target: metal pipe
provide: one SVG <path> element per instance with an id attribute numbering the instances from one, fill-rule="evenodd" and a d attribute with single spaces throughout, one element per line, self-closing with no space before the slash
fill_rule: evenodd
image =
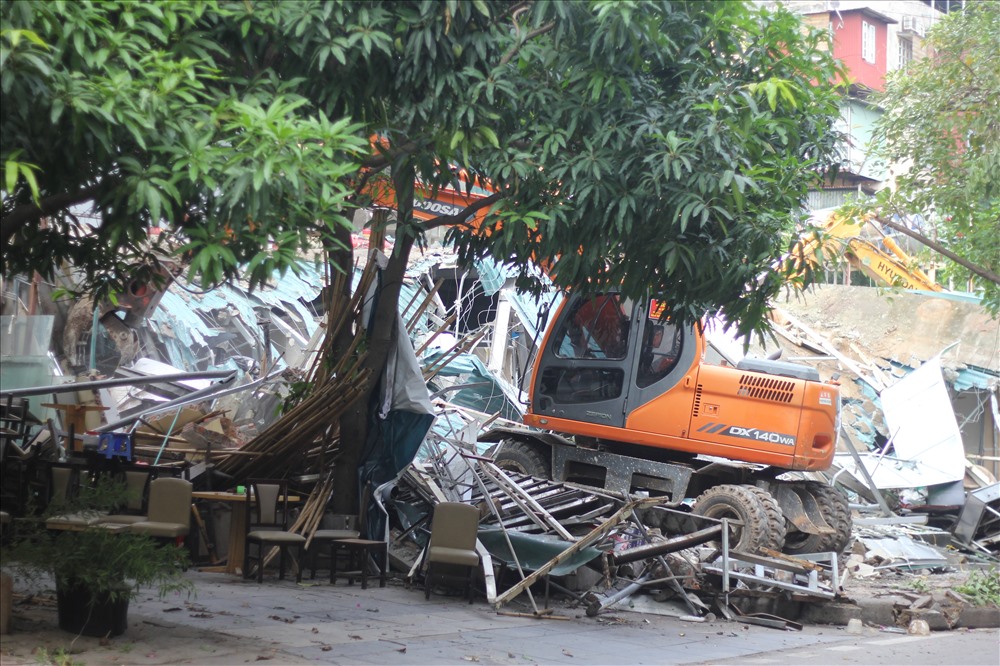
<path id="1" fill-rule="evenodd" d="M 670 553 L 678 551 L 708 542 L 718 537 L 722 529 L 722 525 L 717 525 L 672 539 L 643 546 L 638 546 L 612 554 L 612 560 L 615 565 L 628 563 L 647 558 Z"/>
<path id="2" fill-rule="evenodd" d="M 723 578 L 722 582 L 725 607 L 728 609 L 729 605 L 730 582 L 729 575 L 729 527 L 727 518 L 722 518 L 722 532 L 721 537 L 722 559 Z"/>
<path id="3" fill-rule="evenodd" d="M 89 362 L 88 367 L 92 373 L 96 370 L 96 352 L 97 332 L 99 321 L 99 309 L 95 303 L 92 320 L 92 325 L 90 334 L 89 355 Z"/>
<path id="4" fill-rule="evenodd" d="M 601 611 L 631 596 L 636 592 L 651 578 L 650 574 L 646 574 L 615 593 L 602 599 L 596 604 L 591 604 L 587 609 L 586 613 L 588 617 L 594 617 Z"/>
<path id="5" fill-rule="evenodd" d="M 667 582 L 679 595 L 688 607 L 692 614 L 698 615 L 699 611 L 692 600 L 692 597 L 686 592 L 681 584 L 675 580 L 672 580 Z M 648 531 L 643 523 L 639 520 L 637 516 L 633 516 L 634 523 L 648 544 L 651 540 Z M 654 557 L 668 574 L 672 577 L 673 573 L 668 562 L 662 555 L 655 555 Z M 647 580 L 651 577 L 647 574 L 646 578 Z"/>
<path id="6" fill-rule="evenodd" d="M 219 370 L 194 373 L 178 373 L 163 375 L 143 377 L 119 378 L 33 387 L 0 391 L 0 397 L 12 396 L 19 397 L 64 393 L 83 390 L 106 388 L 128 385 L 136 385 L 204 379 L 226 378 L 237 373 L 232 370 Z"/>

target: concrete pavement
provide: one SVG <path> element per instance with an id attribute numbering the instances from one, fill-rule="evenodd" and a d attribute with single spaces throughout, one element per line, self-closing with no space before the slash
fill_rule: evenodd
<path id="1" fill-rule="evenodd" d="M 421 589 L 407 589 L 396 579 L 385 588 L 307 581 L 302 584 L 267 577 L 262 585 L 233 576 L 190 571 L 197 593 L 191 600 L 178 596 L 161 599 L 145 593 L 131 603 L 128 632 L 109 641 L 75 636 L 56 629 L 55 606 L 36 602 L 16 605 L 12 633 L 2 639 L 2 664 L 20 665 L 58 662 L 61 654 L 77 664 L 240 664 L 264 661 L 274 664 L 328 663 L 333 664 L 628 664 L 743 663 L 754 654 L 855 640 L 842 627 L 808 626 L 800 633 L 720 621 L 693 623 L 662 616 L 615 610 L 589 619 L 583 609 L 552 602 L 559 620 L 499 614 L 481 599 L 470 605 L 459 596 L 434 596 L 427 602 Z M 520 602 L 503 609 L 514 613 L 531 610 Z"/>

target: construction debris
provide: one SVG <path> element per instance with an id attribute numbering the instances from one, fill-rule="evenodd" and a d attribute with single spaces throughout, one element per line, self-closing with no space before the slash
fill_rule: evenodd
<path id="1" fill-rule="evenodd" d="M 992 337 L 978 312 L 940 296 L 895 295 L 892 318 L 866 312 L 855 322 L 846 309 L 871 297 L 847 299 L 845 289 L 819 289 L 817 316 L 790 302 L 775 314 L 776 330 L 785 353 L 840 376 L 844 396 L 841 452 L 829 474 L 791 474 L 787 476 L 835 486 L 850 497 L 855 526 L 853 551 L 793 557 L 729 550 L 727 523 L 693 515 L 683 497 L 651 497 L 631 492 L 626 481 L 606 490 L 530 477 L 497 467 L 479 436 L 488 425 L 519 426 L 529 353 L 557 296 L 536 301 L 517 294 L 499 268 L 483 263 L 474 270 L 452 266 L 446 253 L 430 253 L 412 267 L 400 301 L 401 318 L 414 343 L 436 418 L 412 465 L 371 487 L 372 511 L 389 537 L 395 567 L 417 577 L 435 503 L 461 501 L 479 507 L 483 586 L 489 603 L 504 609 L 527 598 L 534 617 L 559 617 L 549 605 L 551 591 L 595 616 L 614 608 L 673 605 L 674 613 L 702 622 L 713 608 L 734 620 L 782 629 L 798 628 L 789 613 L 756 612 L 758 603 L 780 599 L 815 604 L 850 596 L 850 585 L 996 563 L 1000 541 L 1000 472 L 995 323 Z M 339 447 L 338 417 L 354 398 L 364 371 L 360 333 L 342 367 L 330 367 L 330 346 L 340 327 L 360 320 L 371 270 L 356 274 L 355 300 L 340 312 L 320 298 L 319 275 L 282 286 L 271 293 L 196 295 L 172 288 L 140 332 L 139 355 L 111 381 L 131 386 L 76 386 L 95 392 L 87 399 L 107 414 L 89 416 L 86 430 L 129 430 L 137 458 L 190 464 L 209 478 L 241 479 L 259 475 L 292 477 L 306 500 L 291 528 L 309 537 L 322 524 L 334 491 L 330 469 Z M 954 310 L 962 325 L 935 336 L 936 344 L 898 345 L 894 332 L 916 327 L 904 324 L 897 304 L 905 302 L 924 324 Z M 915 613 L 963 601 L 920 595 L 907 601 L 907 612 Z M 277 417 L 291 384 L 313 390 Z M 66 427 L 47 430 L 53 443 L 68 435 Z M 735 365 L 734 350 L 710 349 Z M 179 368 L 207 369 L 178 378 Z M 534 596 L 544 587 L 545 600 L 540 608 Z M 963 339 L 959 348 L 942 349 L 954 339 Z M 44 350 L 31 356 L 44 364 Z M 21 348 L 12 337 L 4 347 Z"/>
<path id="2" fill-rule="evenodd" d="M 994 484 L 974 490 L 969 493 L 954 529 L 955 538 L 962 545 L 995 556 L 1000 555 L 1000 484 Z"/>

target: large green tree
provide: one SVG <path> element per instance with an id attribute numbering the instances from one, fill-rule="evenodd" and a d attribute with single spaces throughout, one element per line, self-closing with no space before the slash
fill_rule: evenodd
<path id="1" fill-rule="evenodd" d="M 216 39 L 219 28 L 239 34 L 242 24 L 232 12 L 206 3 L 14 2 L 4 4 L 0 80 L 4 101 L 2 114 L 3 216 L 0 225 L 4 273 L 34 271 L 50 277 L 62 261 L 86 273 L 82 288 L 114 291 L 140 266 L 151 266 L 165 249 L 150 241 L 149 228 L 162 225 L 167 232 L 160 241 L 182 246 L 193 276 L 209 285 L 234 276 L 250 261 L 249 272 L 256 284 L 270 277 L 273 268 L 292 266 L 311 229 L 336 226 L 350 190 L 344 178 L 357 169 L 357 150 L 368 147 L 358 127 L 342 116 L 333 121 L 299 92 L 300 81 L 282 79 L 265 68 L 254 70 L 239 51 L 229 51 Z M 273 240 L 278 249 L 263 252 Z"/>
<path id="2" fill-rule="evenodd" d="M 969 278 L 985 292 L 985 303 L 995 314 L 1000 308 L 1000 2 L 972 2 L 962 11 L 951 12 L 934 25 L 927 38 L 928 56 L 890 75 L 877 102 L 884 110 L 876 129 L 875 144 L 882 158 L 898 168 L 894 187 L 883 191 L 874 203 L 886 213 L 923 214 L 932 220 L 936 238 L 918 235 L 918 239 L 960 263 L 949 264 L 944 277 L 956 278 L 961 287 Z"/>
<path id="3" fill-rule="evenodd" d="M 209 284 L 247 273 L 255 284 L 290 266 L 313 239 L 320 237 L 338 271 L 353 266 L 346 212 L 366 204 L 366 184 L 386 180 L 398 191 L 397 236 L 378 304 L 366 363 L 378 374 L 391 344 L 400 283 L 410 251 L 429 227 L 445 225 L 464 258 L 490 255 L 518 267 L 542 260 L 559 286 L 593 290 L 615 285 L 636 298 L 648 292 L 669 302 L 680 319 L 721 312 L 743 331 L 762 330 L 767 306 L 780 287 L 781 234 L 793 224 L 802 198 L 834 153 L 834 65 L 819 46 L 822 34 L 804 31 L 796 17 L 735 2 L 632 1 L 256 2 L 10 2 L 3 6 L 2 74 L 4 192 L 2 230 L 4 272 L 51 269 L 67 259 L 86 271 L 90 284 L 116 285 L 131 265 L 154 260 L 146 229 L 158 222 L 178 244 L 193 276 Z M 469 212 L 420 224 L 411 216 L 415 177 L 432 187 L 452 180 L 453 166 L 490 180 L 496 192 L 485 225 L 476 231 L 462 225 Z M 363 398 L 341 423 L 342 442 L 364 442 L 366 411 Z M 78 223 L 72 205 L 96 206 L 96 230 Z M 350 488 L 357 445 L 343 446 L 344 488 Z"/>

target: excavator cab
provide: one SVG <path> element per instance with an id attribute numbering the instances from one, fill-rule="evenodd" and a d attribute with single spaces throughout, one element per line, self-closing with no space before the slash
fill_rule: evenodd
<path id="1" fill-rule="evenodd" d="M 536 359 L 531 405 L 532 414 L 604 426 L 623 427 L 630 409 L 661 395 L 695 366 L 703 348 L 699 337 L 691 327 L 684 327 L 660 318 L 662 309 L 656 300 L 638 303 L 613 292 L 587 298 L 573 295 L 561 307 Z"/>
<path id="2" fill-rule="evenodd" d="M 536 357 L 525 424 L 562 434 L 599 440 L 617 447 L 626 444 L 690 454 L 701 454 L 795 470 L 819 470 L 829 468 L 835 448 L 839 403 L 838 387 L 822 381 L 814 368 L 764 359 L 746 359 L 735 368 L 703 363 L 706 342 L 699 326 L 682 326 L 663 316 L 663 307 L 655 298 L 639 303 L 610 292 L 593 296 L 571 295 L 560 307 Z"/>

